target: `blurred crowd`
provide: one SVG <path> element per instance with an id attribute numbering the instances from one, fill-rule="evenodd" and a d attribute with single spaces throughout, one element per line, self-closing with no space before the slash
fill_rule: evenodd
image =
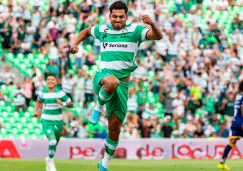
<path id="1" fill-rule="evenodd" d="M 237 92 L 239 80 L 243 79 L 243 8 L 243 0 L 178 0 L 174 1 L 166 0 L 127 0 L 129 8 L 128 21 L 142 24 L 140 17 L 144 14 L 149 14 L 160 28 L 164 38 L 159 41 L 148 41 L 141 44 L 137 57 L 137 68 L 131 77 L 129 89 L 128 111 L 126 120 L 122 128 L 120 138 L 130 139 L 141 138 L 187 138 L 228 137 L 230 125 L 234 115 L 234 99 Z M 92 80 L 95 72 L 90 72 L 99 60 L 100 47 L 97 39 L 90 38 L 79 45 L 79 52 L 74 55 L 70 54 L 69 48 L 78 32 L 89 26 L 97 24 L 109 23 L 109 6 L 112 1 L 100 0 L 79 0 L 73 1 L 65 0 L 61 1 L 55 0 L 49 1 L 44 10 L 45 2 L 36 0 L 30 6 L 27 0 L 10 1 L 6 4 L 0 2 L 0 39 L 2 46 L 0 69 L 0 84 L 6 84 L 8 92 L 4 94 L 0 92 L 0 99 L 15 105 L 17 111 L 26 110 L 36 98 L 41 90 L 46 86 L 45 79 L 47 74 L 52 73 L 58 77 L 58 87 L 70 96 L 74 102 L 76 110 L 64 110 L 66 128 L 62 131 L 65 137 L 94 138 L 104 138 L 107 134 L 107 123 L 104 110 L 99 124 L 95 126 L 88 124 L 87 120 L 92 111 L 96 98 L 92 86 Z M 21 82 L 16 81 L 16 73 L 6 61 L 9 52 L 17 56 L 20 52 L 25 55 L 31 54 L 42 54 L 48 57 L 48 62 L 43 71 L 38 66 L 33 66 L 31 74 Z"/>

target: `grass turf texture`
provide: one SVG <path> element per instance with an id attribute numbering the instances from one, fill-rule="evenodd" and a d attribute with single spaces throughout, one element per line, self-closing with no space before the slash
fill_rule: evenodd
<path id="1" fill-rule="evenodd" d="M 217 165 L 219 160 L 117 160 L 113 159 L 110 165 L 109 171 L 217 171 Z M 45 171 L 45 160 L 18 160 L 0 159 L 0 171 Z M 98 160 L 55 160 L 57 171 L 98 171 L 97 164 Z M 236 171 L 242 171 L 242 160 L 228 160 L 227 163 L 231 170 Z"/>

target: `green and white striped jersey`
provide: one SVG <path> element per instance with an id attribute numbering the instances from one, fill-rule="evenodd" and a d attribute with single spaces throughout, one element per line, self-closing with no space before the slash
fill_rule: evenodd
<path id="1" fill-rule="evenodd" d="M 58 99 L 64 102 L 70 102 L 71 100 L 64 92 L 56 88 L 55 88 L 53 92 L 48 92 L 48 88 L 44 88 L 40 94 L 39 93 L 38 100 L 42 102 L 43 102 L 43 114 L 41 115 L 41 119 L 50 121 L 54 121 L 62 123 L 63 118 L 62 113 L 62 106 L 57 103 L 57 101 Z"/>
<path id="2" fill-rule="evenodd" d="M 128 24 L 124 29 L 120 30 L 113 30 L 112 26 L 108 25 L 96 25 L 91 28 L 91 35 L 96 38 L 100 40 L 101 56 L 100 64 L 99 68 L 101 72 L 108 73 L 118 78 L 128 77 L 136 68 L 136 57 L 138 49 L 140 43 L 146 40 L 146 35 L 149 29 L 146 28 L 140 25 L 134 24 Z"/>

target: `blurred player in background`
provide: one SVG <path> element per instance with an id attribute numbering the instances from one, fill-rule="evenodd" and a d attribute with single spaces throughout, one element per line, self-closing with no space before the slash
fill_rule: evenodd
<path id="1" fill-rule="evenodd" d="M 43 90 L 40 94 L 36 102 L 34 114 L 37 118 L 41 116 L 41 121 L 44 134 L 45 134 L 49 141 L 49 153 L 48 151 L 49 156 L 47 157 L 46 158 L 46 171 L 56 171 L 55 165 L 53 160 L 55 153 L 57 145 L 60 139 L 63 127 L 63 122 L 62 109 L 63 107 L 67 107 L 72 108 L 73 106 L 71 99 L 62 91 L 56 88 L 57 82 L 57 78 L 53 75 L 49 75 L 47 78 L 46 83 L 47 81 L 47 87 L 43 89 Z M 43 113 L 41 114 L 41 110 L 43 110 Z"/>
<path id="2" fill-rule="evenodd" d="M 136 68 L 136 59 L 135 59 L 140 43 L 146 40 L 159 40 L 162 38 L 162 34 L 159 29 L 148 15 L 142 15 L 142 22 L 151 26 L 150 30 L 140 25 L 134 24 L 126 24 L 128 17 L 127 13 L 128 11 L 127 5 L 121 1 L 117 1 L 110 5 L 110 13 L 109 17 L 112 25 L 97 25 L 83 30 L 77 37 L 70 49 L 72 53 L 78 53 L 78 44 L 91 35 L 95 38 L 100 40 L 101 44 L 101 54 L 100 69 L 96 74 L 93 81 L 94 91 L 99 96 L 94 110 L 89 120 L 90 124 L 97 124 L 102 111 L 102 107 L 106 104 L 106 112 L 108 120 L 108 136 L 105 143 L 105 152 L 103 160 L 98 163 L 99 171 L 107 171 L 109 163 L 116 149 L 122 124 L 125 118 L 127 110 L 128 90 L 128 83 L 130 79 L 130 75 Z"/>
<path id="3" fill-rule="evenodd" d="M 243 137 L 243 80 L 242 80 L 239 85 L 238 93 L 235 100 L 234 107 L 234 118 L 232 122 L 231 128 L 230 139 L 229 143 L 226 147 L 223 154 L 221 161 L 218 165 L 218 168 L 224 170 L 230 170 L 230 169 L 225 163 L 226 160 L 228 155 L 233 147 L 235 146 L 238 140 L 240 140 L 241 137 Z"/>

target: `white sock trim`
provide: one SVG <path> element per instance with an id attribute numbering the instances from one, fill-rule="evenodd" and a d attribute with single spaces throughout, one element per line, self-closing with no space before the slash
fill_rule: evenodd
<path id="1" fill-rule="evenodd" d="M 105 146 L 106 146 L 111 149 L 113 150 L 117 150 L 115 149 L 117 148 L 111 145 L 106 142 L 105 141 Z"/>
<path id="2" fill-rule="evenodd" d="M 102 92 L 99 92 L 99 96 L 103 101 L 107 101 L 107 99 L 100 93 Z"/>

